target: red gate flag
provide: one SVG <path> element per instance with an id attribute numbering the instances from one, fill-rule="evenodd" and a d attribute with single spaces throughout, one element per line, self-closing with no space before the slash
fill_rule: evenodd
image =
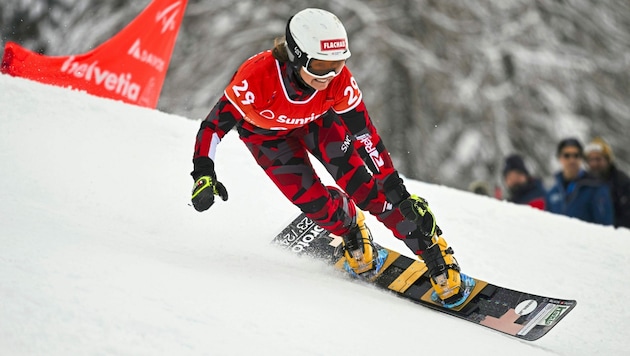
<path id="1" fill-rule="evenodd" d="M 65 56 L 45 56 L 26 49 L 11 41 L 6 44 L 0 72 L 49 84 L 81 90 L 96 95 L 146 107 L 155 108 L 157 104 L 186 6 L 187 0 L 153 0 L 132 22 L 114 36 L 93 50 L 84 54 Z"/>

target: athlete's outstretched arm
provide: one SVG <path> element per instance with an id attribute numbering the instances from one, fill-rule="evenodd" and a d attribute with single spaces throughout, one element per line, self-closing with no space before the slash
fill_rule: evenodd
<path id="1" fill-rule="evenodd" d="M 214 168 L 214 160 L 216 151 L 216 147 L 221 140 L 234 126 L 241 115 L 225 96 L 223 95 L 202 123 L 199 130 L 196 138 L 195 149 L 193 157 L 194 170 L 190 173 L 195 180 L 202 176 L 211 176 L 216 179 Z"/>
<path id="2" fill-rule="evenodd" d="M 367 165 L 374 175 L 389 175 L 394 169 L 393 164 L 386 148 L 375 127 L 372 123 L 371 119 L 364 104 L 361 102 L 357 107 L 340 115 L 341 119 L 348 130 L 355 138 L 355 147 Z"/>
<path id="3" fill-rule="evenodd" d="M 362 100 L 355 108 L 339 115 L 344 124 L 348 130 L 355 138 L 355 147 L 372 173 L 379 186 L 385 193 L 389 202 L 395 204 L 410 196 L 405 187 L 394 166 L 389 153 L 386 148 L 372 121 Z"/>

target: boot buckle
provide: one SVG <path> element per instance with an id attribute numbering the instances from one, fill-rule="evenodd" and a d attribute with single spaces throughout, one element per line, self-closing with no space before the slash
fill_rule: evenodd
<path id="1" fill-rule="evenodd" d="M 367 271 L 371 269 L 372 269 L 372 261 L 365 261 L 364 255 L 362 249 L 361 248 L 351 251 L 349 251 L 351 256 L 357 264 L 357 268 L 354 268 L 355 273 L 359 274 Z"/>
<path id="2" fill-rule="evenodd" d="M 448 285 L 448 271 L 446 271 L 434 277 L 433 278 L 436 284 L 437 285 L 443 288 L 446 288 Z"/>

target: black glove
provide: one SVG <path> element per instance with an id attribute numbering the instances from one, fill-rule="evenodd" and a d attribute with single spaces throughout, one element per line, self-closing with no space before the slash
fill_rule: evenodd
<path id="1" fill-rule="evenodd" d="M 439 236 L 443 233 L 436 224 L 436 220 L 428 205 L 428 202 L 424 199 L 415 195 L 412 195 L 404 200 L 398 205 L 399 210 L 405 218 L 417 224 L 418 227 L 421 233 L 430 238 L 437 234 Z"/>
<path id="2" fill-rule="evenodd" d="M 224 185 L 216 180 L 209 176 L 202 176 L 197 179 L 193 188 L 192 195 L 192 203 L 195 209 L 200 212 L 209 209 L 214 203 L 214 196 L 217 195 L 221 197 L 224 202 L 228 199 L 228 194 Z"/>

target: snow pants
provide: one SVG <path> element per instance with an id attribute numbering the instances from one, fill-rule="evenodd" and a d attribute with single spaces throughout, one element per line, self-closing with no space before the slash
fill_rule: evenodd
<path id="1" fill-rule="evenodd" d="M 375 178 L 369 172 L 363 160 L 354 147 L 353 139 L 336 114 L 327 114 L 303 127 L 274 135 L 251 132 L 239 126 L 240 138 L 246 145 L 260 166 L 285 196 L 321 227 L 336 235 L 342 236 L 348 232 L 352 225 L 356 214 L 354 204 L 373 215 L 388 228 L 398 239 L 404 239 L 412 232 L 416 230 L 416 225 L 412 222 L 405 220 L 401 213 L 389 203 Z M 320 161 L 339 186 L 347 194 L 340 194 L 335 188 L 324 186 L 309 160 L 308 152 Z"/>

